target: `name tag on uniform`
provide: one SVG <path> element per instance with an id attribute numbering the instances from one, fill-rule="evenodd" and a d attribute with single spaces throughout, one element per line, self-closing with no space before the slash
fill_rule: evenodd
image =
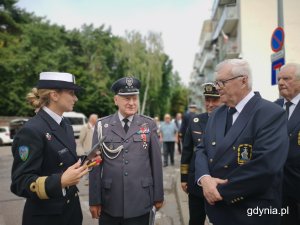
<path id="1" fill-rule="evenodd" d="M 69 150 L 66 148 L 59 150 L 58 153 L 60 155 L 62 155 L 68 152 Z"/>

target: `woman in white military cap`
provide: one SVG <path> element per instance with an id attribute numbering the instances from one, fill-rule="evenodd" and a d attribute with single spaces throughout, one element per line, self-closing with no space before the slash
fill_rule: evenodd
<path id="1" fill-rule="evenodd" d="M 76 155 L 76 145 L 72 127 L 66 123 L 63 117 L 64 112 L 72 111 L 77 99 L 75 92 L 82 88 L 75 84 L 75 76 L 69 73 L 51 72 L 42 72 L 36 88 L 33 88 L 27 96 L 27 100 L 36 110 L 36 115 L 28 121 L 16 135 L 12 147 L 12 151 L 14 159 L 12 170 L 12 178 L 11 191 L 17 195 L 26 198 L 26 202 L 24 208 L 22 225 L 51 225 L 55 224 L 66 225 L 82 225 L 82 214 L 78 194 L 78 190 L 76 186 L 83 175 L 87 173 L 88 169 L 86 165 L 82 166 Z"/>

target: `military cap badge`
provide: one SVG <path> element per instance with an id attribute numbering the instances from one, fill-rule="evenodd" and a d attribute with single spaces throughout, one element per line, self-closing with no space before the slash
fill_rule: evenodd
<path id="1" fill-rule="evenodd" d="M 126 77 L 126 84 L 129 88 L 130 87 L 133 85 L 133 78 L 131 77 Z"/>

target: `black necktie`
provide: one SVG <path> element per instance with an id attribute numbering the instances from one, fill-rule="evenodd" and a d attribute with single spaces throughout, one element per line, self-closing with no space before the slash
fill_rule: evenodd
<path id="1" fill-rule="evenodd" d="M 64 118 L 63 118 L 60 123 L 60 126 L 65 130 L 63 131 L 67 132 L 67 126 Z"/>
<path id="2" fill-rule="evenodd" d="M 227 115 L 226 121 L 225 136 L 227 132 L 228 132 L 232 125 L 233 121 L 233 114 L 237 111 L 236 108 L 229 108 Z"/>
<path id="3" fill-rule="evenodd" d="M 126 133 L 127 133 L 127 132 L 129 128 L 128 124 L 129 120 L 126 118 L 124 118 L 123 121 L 125 124 L 124 125 L 124 129 Z"/>
<path id="4" fill-rule="evenodd" d="M 289 110 L 291 105 L 293 105 L 293 103 L 289 101 L 288 100 L 285 104 L 286 109 L 287 119 L 289 119 Z"/>

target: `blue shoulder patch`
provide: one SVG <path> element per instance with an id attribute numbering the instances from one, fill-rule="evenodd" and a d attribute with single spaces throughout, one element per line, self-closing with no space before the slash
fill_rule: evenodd
<path id="1" fill-rule="evenodd" d="M 18 150 L 19 154 L 20 157 L 22 161 L 26 161 L 29 155 L 29 147 L 27 146 L 19 146 Z"/>

